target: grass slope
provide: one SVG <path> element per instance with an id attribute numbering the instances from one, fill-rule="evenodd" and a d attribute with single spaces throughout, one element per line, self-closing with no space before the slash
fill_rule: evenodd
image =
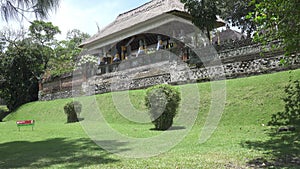
<path id="1" fill-rule="evenodd" d="M 202 83 L 197 85 L 201 96 L 199 115 L 193 128 L 183 141 L 169 151 L 155 157 L 138 159 L 123 158 L 105 151 L 92 142 L 79 123 L 75 124 L 66 124 L 66 117 L 63 111 L 63 106 L 72 99 L 65 99 L 46 102 L 36 102 L 24 105 L 15 112 L 6 117 L 0 125 L 1 132 L 0 139 L 0 168 L 72 168 L 76 167 L 89 168 L 247 168 L 250 164 L 257 163 L 263 164 L 264 160 L 275 160 L 286 154 L 290 154 L 299 157 L 300 146 L 299 138 L 292 137 L 292 145 L 285 145 L 290 142 L 289 135 L 284 136 L 280 135 L 274 136 L 269 136 L 270 127 L 266 125 L 272 114 L 282 110 L 284 104 L 281 100 L 284 94 L 283 90 L 289 79 L 289 72 L 283 72 L 272 74 L 225 81 L 227 94 L 226 105 L 220 124 L 210 139 L 203 144 L 199 144 L 199 135 L 203 126 L 209 110 L 211 94 L 210 83 Z M 91 108 L 97 106 L 112 128 L 125 135 L 140 138 L 150 137 L 161 134 L 161 132 L 151 130 L 152 124 L 140 124 L 129 121 L 119 114 L 114 104 L 113 93 L 97 95 L 94 104 L 83 107 L 83 111 L 87 111 Z M 144 101 L 145 90 L 129 91 L 131 103 L 139 110 L 145 110 Z M 15 121 L 25 119 L 35 119 L 37 123 L 33 132 L 28 128 L 21 128 L 21 132 L 18 132 Z M 293 74 L 295 79 L 300 79 L 300 70 L 295 70 Z M 284 163 L 280 167 L 296 168 L 298 166 Z M 126 146 L 115 140 L 114 144 L 119 144 L 120 151 L 124 150 Z M 285 136 L 286 140 L 282 140 Z"/>

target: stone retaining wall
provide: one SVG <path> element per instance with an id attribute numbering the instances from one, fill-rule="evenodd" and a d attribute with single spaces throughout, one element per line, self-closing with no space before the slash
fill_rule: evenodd
<path id="1" fill-rule="evenodd" d="M 80 72 L 75 73 L 74 76 L 70 74 L 59 78 L 49 80 L 43 83 L 43 90 L 40 91 L 40 100 L 49 100 L 73 97 L 81 95 L 88 95 L 99 94 L 114 91 L 137 89 L 145 88 L 153 85 L 165 83 L 174 84 L 181 84 L 199 81 L 215 80 L 229 78 L 235 78 L 255 75 L 300 68 L 300 55 L 295 55 L 289 59 L 290 65 L 287 67 L 282 66 L 280 61 L 284 58 L 283 52 L 279 50 L 264 50 L 263 55 L 261 47 L 257 44 L 224 51 L 215 56 L 205 57 L 201 58 L 204 63 L 202 67 L 189 67 L 186 63 L 175 61 L 164 61 L 153 64 L 127 69 L 120 71 L 104 74 L 99 73 L 85 80 Z"/>

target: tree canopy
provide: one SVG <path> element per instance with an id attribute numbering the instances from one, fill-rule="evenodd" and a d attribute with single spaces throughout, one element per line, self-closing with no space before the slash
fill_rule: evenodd
<path id="1" fill-rule="evenodd" d="M 52 58 L 49 62 L 49 64 L 47 70 L 47 74 L 53 76 L 58 76 L 65 73 L 72 72 L 74 68 L 75 64 L 76 60 L 77 62 L 78 57 L 82 51 L 82 49 L 78 47 L 82 42 L 84 40 L 90 37 L 90 35 L 86 33 L 84 33 L 77 29 L 74 29 L 67 32 L 66 40 L 58 41 L 60 42 L 55 43 L 54 50 L 55 57 Z"/>
<path id="2" fill-rule="evenodd" d="M 278 0 L 274 1 L 268 0 L 234 0 L 236 1 L 228 0 L 181 0 L 192 17 L 192 22 L 202 30 L 208 32 L 212 29 L 216 19 L 216 15 L 220 15 L 232 26 L 237 26 L 250 37 L 254 31 L 255 35 L 255 40 L 264 44 L 266 44 L 271 41 L 277 40 L 282 41 L 282 43 L 287 55 L 299 52 L 300 40 L 300 5 L 299 0 Z M 207 33 L 208 38 L 210 38 L 209 34 Z"/>
<path id="3" fill-rule="evenodd" d="M 30 39 L 26 38 L 12 42 L 8 46 L 5 52 L 0 59 L 0 64 L 1 76 L 6 80 L 2 83 L 1 92 L 1 98 L 5 99 L 7 106 L 11 111 L 16 109 L 21 105 L 25 103 L 37 100 L 38 92 L 38 76 L 43 73 L 43 58 L 40 54 L 38 49 L 41 47 L 37 44 L 33 43 Z"/>
<path id="4" fill-rule="evenodd" d="M 299 0 L 278 0 L 274 1 L 266 0 L 259 0 L 259 4 L 257 0 L 252 0 L 251 4 L 256 4 L 255 11 L 250 13 L 248 16 L 249 19 L 253 19 L 259 26 L 256 34 L 255 39 L 261 42 L 266 43 L 275 40 L 283 40 L 283 46 L 285 50 L 287 55 L 291 55 L 292 53 L 296 53 L 300 51 L 300 5 Z"/>
<path id="5" fill-rule="evenodd" d="M 253 3 L 252 0 L 234 0 L 236 1 L 228 0 L 220 0 L 220 4 L 219 9 L 220 7 L 221 12 L 220 16 L 226 21 L 227 21 L 230 26 L 234 26 L 237 27 L 242 30 L 242 32 L 247 34 L 249 38 L 253 32 L 256 31 L 257 27 L 257 23 L 255 23 L 253 19 L 247 17 L 249 13 L 254 12 L 255 10 L 255 5 L 261 0 L 257 0 Z"/>
<path id="6" fill-rule="evenodd" d="M 218 1 L 210 0 L 200 0 L 202 1 L 196 0 L 181 0 L 182 3 L 184 3 L 184 6 L 188 11 L 192 17 L 192 22 L 201 30 L 205 32 L 206 32 L 208 38 L 210 39 L 210 31 L 214 28 L 216 23 L 217 17 L 216 15 L 220 15 L 221 11 L 218 7 Z"/>
<path id="7" fill-rule="evenodd" d="M 0 93 L 0 97 L 4 99 L 10 111 L 14 110 L 23 104 L 29 102 L 34 101 L 38 99 L 39 84 L 44 77 L 51 76 L 57 76 L 74 71 L 75 63 L 82 50 L 78 46 L 82 41 L 91 36 L 76 29 L 69 31 L 67 34 L 66 40 L 58 41 L 54 36 L 61 32 L 58 27 L 53 25 L 51 22 L 37 21 L 32 21 L 28 30 L 24 29 L 17 31 L 13 31 L 9 29 L 5 30 L 2 30 L 0 38 L 0 86 L 1 84 Z"/>
<path id="8" fill-rule="evenodd" d="M 5 43 L 4 48 L 1 53 L 0 64 L 0 75 L 4 80 L 1 85 L 0 93 L 0 97 L 4 99 L 7 104 L 7 107 L 12 111 L 19 107 L 21 105 L 28 102 L 34 101 L 38 99 L 38 90 L 39 92 L 38 84 L 40 81 L 50 58 L 54 56 L 53 51 L 49 42 L 53 41 L 54 35 L 59 32 L 59 29 L 51 24 L 41 21 L 31 23 L 31 28 L 38 27 L 38 31 L 32 31 L 32 28 L 30 34 L 28 31 L 24 30 L 18 32 L 14 32 L 9 30 L 3 31 L 1 38 L 3 43 Z M 39 35 L 42 31 L 44 36 Z M 45 36 L 47 38 L 42 38 Z"/>

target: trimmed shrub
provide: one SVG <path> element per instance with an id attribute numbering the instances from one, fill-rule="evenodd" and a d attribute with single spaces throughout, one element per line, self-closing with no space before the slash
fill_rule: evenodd
<path id="1" fill-rule="evenodd" d="M 146 90 L 145 104 L 149 110 L 151 120 L 154 125 L 156 130 L 165 130 L 169 129 L 172 125 L 173 124 L 173 120 L 177 113 L 177 109 L 179 105 L 180 99 L 180 94 L 178 90 L 170 85 L 164 84 L 160 85 L 159 85 L 151 87 Z"/>
<path id="2" fill-rule="evenodd" d="M 78 118 L 77 114 L 79 114 L 81 112 L 82 106 L 80 102 L 76 101 L 72 101 L 68 103 L 64 106 L 64 111 L 67 116 L 67 123 L 71 123 L 78 122 Z"/>

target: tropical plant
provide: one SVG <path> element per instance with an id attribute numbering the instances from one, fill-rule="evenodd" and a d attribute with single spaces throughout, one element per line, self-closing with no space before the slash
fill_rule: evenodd
<path id="1" fill-rule="evenodd" d="M 78 122 L 78 114 L 80 114 L 82 108 L 82 104 L 78 101 L 70 101 L 72 102 L 68 102 L 64 107 L 64 111 L 67 116 L 67 123 L 71 123 Z"/>
<path id="2" fill-rule="evenodd" d="M 30 33 L 26 30 L 22 30 L 18 32 L 8 30 L 1 32 L 1 41 L 4 42 L 3 48 L 0 59 L 0 78 L 1 79 L 0 97 L 4 99 L 10 111 L 17 109 L 21 105 L 29 102 L 38 100 L 39 83 L 40 83 L 47 67 L 50 58 L 54 56 L 51 46 L 54 36 L 60 30 L 50 23 L 46 23 L 41 21 L 37 21 L 32 24 L 30 28 Z"/>
<path id="3" fill-rule="evenodd" d="M 254 4 L 251 0 L 234 0 L 236 1 L 228 0 L 181 0 L 182 3 L 184 3 L 185 7 L 192 16 L 192 21 L 196 26 L 207 34 L 208 38 L 210 38 L 209 31 L 215 28 L 215 24 L 217 19 L 217 15 L 221 16 L 228 24 L 227 26 L 235 26 L 241 29 L 242 31 L 247 33 L 248 37 L 255 31 L 257 27 L 257 23 L 252 19 L 247 17 L 249 13 L 255 11 L 255 5 L 261 1 L 259 0 L 255 0 Z"/>
<path id="4" fill-rule="evenodd" d="M 90 35 L 86 33 L 84 33 L 77 29 L 72 29 L 74 30 L 68 31 L 67 36 L 65 40 L 62 40 L 56 43 L 54 43 L 54 49 L 55 57 L 51 58 L 49 61 L 49 63 L 47 71 L 49 75 L 54 76 L 59 76 L 63 74 L 73 72 L 74 70 L 75 64 L 82 51 L 82 48 L 79 48 L 79 46 L 83 41 L 84 40 L 90 37 Z"/>
<path id="5" fill-rule="evenodd" d="M 77 64 L 78 68 L 79 68 L 84 65 L 89 64 L 97 64 L 98 62 L 98 58 L 95 56 L 87 54 L 88 55 L 85 55 L 81 56 Z"/>
<path id="6" fill-rule="evenodd" d="M 52 10 L 56 10 L 59 6 L 59 4 L 60 0 L 1 0 L 0 3 L 0 11 L 1 15 L 4 20 L 8 21 L 11 19 L 17 20 L 24 17 L 28 13 L 34 13 L 37 19 L 46 19 L 49 15 L 49 14 Z"/>
<path id="7" fill-rule="evenodd" d="M 47 22 L 35 20 L 35 21 L 32 22 L 29 28 L 29 36 L 31 37 L 32 41 L 40 45 L 42 48 L 39 49 L 41 55 L 44 59 L 44 70 L 46 70 L 48 66 L 48 63 L 50 59 L 55 57 L 53 48 L 52 50 L 52 47 L 56 40 L 55 39 L 55 35 L 59 34 L 61 32 L 58 27 L 53 25 L 51 22 Z"/>
<path id="8" fill-rule="evenodd" d="M 288 84 L 285 88 L 285 97 L 281 100 L 283 100 L 285 104 L 284 111 L 279 112 L 273 115 L 272 114 L 272 119 L 269 123 L 269 125 L 299 125 L 300 123 L 300 81 L 298 80 L 292 80 L 291 76 Z"/>
<path id="9" fill-rule="evenodd" d="M 23 104 L 29 102 L 38 100 L 38 87 L 39 77 L 43 72 L 43 65 L 44 61 L 42 56 L 40 55 L 39 51 L 42 47 L 35 43 L 34 43 L 29 39 L 22 39 L 9 44 L 5 52 L 0 59 L 0 65 L 1 75 L 4 79 L 1 85 L 0 97 L 4 99 L 10 111 L 12 111 L 16 109 Z"/>
<path id="10" fill-rule="evenodd" d="M 254 20 L 259 26 L 257 32 L 254 39 L 264 44 L 268 44 L 268 42 L 276 40 L 280 40 L 281 41 L 287 56 L 289 56 L 295 53 L 299 53 L 300 49 L 300 5 L 299 0 L 278 0 L 274 1 L 268 0 L 260 0 L 258 4 L 256 0 L 252 0 L 252 3 L 255 4 L 255 11 L 251 12 L 247 17 Z"/>
<path id="11" fill-rule="evenodd" d="M 179 105 L 180 99 L 180 95 L 179 91 L 175 88 L 171 86 L 166 84 L 161 84 L 163 85 L 159 85 L 148 88 L 146 92 L 145 103 L 146 105 L 149 110 L 151 120 L 157 130 L 165 130 L 169 129 L 172 125 L 173 124 L 173 120 L 177 112 L 177 109 Z"/>
<path id="12" fill-rule="evenodd" d="M 247 36 L 250 37 L 254 31 L 256 31 L 258 25 L 257 24 L 252 18 L 247 18 L 248 14 L 255 11 L 255 5 L 261 0 L 256 0 L 255 3 L 251 2 L 253 0 L 234 0 L 236 1 L 228 0 L 220 0 L 221 17 L 232 26 L 237 27 L 242 30 L 243 33 L 247 33 Z"/>
<path id="13" fill-rule="evenodd" d="M 182 3 L 184 3 L 184 7 L 185 7 L 192 17 L 192 21 L 195 26 L 196 26 L 201 30 L 205 32 L 206 32 L 208 38 L 211 39 L 210 32 L 212 30 L 215 28 L 217 19 L 217 15 L 221 15 L 221 11 L 218 5 L 219 2 L 214 0 L 200 0 L 202 1 L 196 0 L 181 0 Z"/>

